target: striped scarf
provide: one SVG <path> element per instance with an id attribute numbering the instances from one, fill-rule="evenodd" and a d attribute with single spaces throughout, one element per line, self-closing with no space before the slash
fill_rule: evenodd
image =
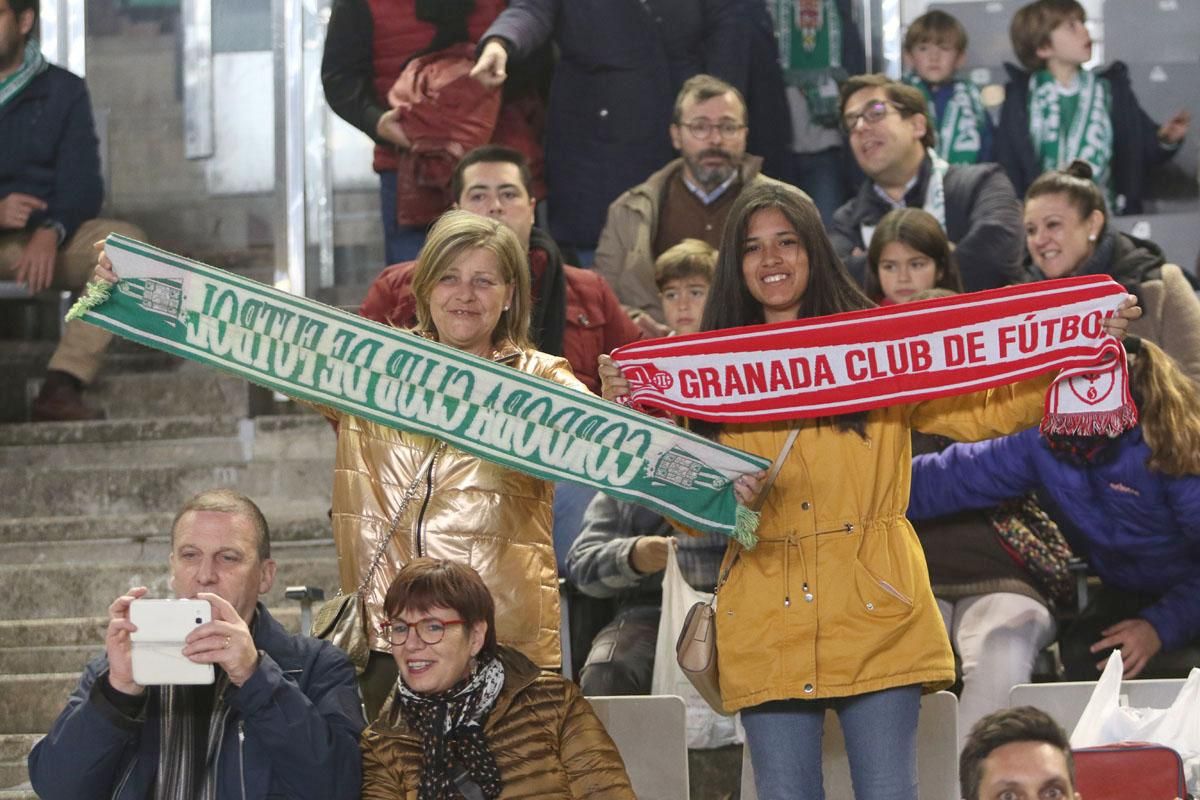
<path id="1" fill-rule="evenodd" d="M 926 97 L 930 123 L 937 126 L 936 149 L 939 156 L 950 164 L 972 164 L 978 162 L 983 141 L 983 134 L 987 121 L 987 113 L 977 86 L 969 81 L 955 80 L 953 84 L 953 93 L 946 105 L 942 118 L 938 119 L 931 89 L 926 82 L 914 73 L 906 76 L 904 81 L 921 90 Z"/>
<path id="2" fill-rule="evenodd" d="M 12 74 L 0 80 L 0 109 L 2 109 L 17 97 L 34 79 L 49 67 L 41 52 L 39 42 L 34 38 L 30 38 L 25 45 L 24 55 L 21 66 Z"/>
<path id="3" fill-rule="evenodd" d="M 1092 165 L 1094 182 L 1107 192 L 1110 184 L 1114 141 L 1113 123 L 1111 117 L 1111 91 L 1107 81 L 1082 68 L 1078 74 L 1077 103 L 1069 119 L 1064 120 L 1063 107 L 1065 94 L 1051 74 L 1042 69 L 1029 77 L 1029 110 L 1030 132 L 1042 171 L 1060 169 L 1078 158 Z M 1107 197 L 1111 206 L 1113 197 Z"/>

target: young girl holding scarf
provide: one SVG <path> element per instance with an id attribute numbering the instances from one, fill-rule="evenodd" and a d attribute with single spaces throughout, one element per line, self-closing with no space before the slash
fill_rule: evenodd
<path id="1" fill-rule="evenodd" d="M 826 709 L 837 711 L 844 732 L 856 797 L 860 800 L 916 800 L 916 731 L 921 693 L 949 687 L 955 677 L 952 655 L 934 599 L 920 546 L 907 519 L 912 427 L 971 441 L 1034 425 L 1041 415 L 1048 377 L 983 392 L 827 418 L 744 424 L 692 424 L 728 445 L 775 460 L 795 427 L 798 432 L 762 505 L 757 547 L 750 551 L 731 544 L 725 558 L 727 578 L 717 594 L 717 634 L 722 701 L 727 710 L 742 712 L 760 800 L 821 798 L 821 735 Z M 753 186 L 739 197 L 726 224 L 715 279 L 701 328 L 708 331 L 846 312 L 872 306 L 837 258 L 812 201 L 791 186 Z M 600 364 L 605 398 L 627 395 L 630 384 L 607 357 Z M 740 501 L 749 505 L 764 486 L 765 472 L 740 477 L 734 487 Z M 1110 327 L 1121 329 L 1126 321 L 1117 317 Z"/>
<path id="2" fill-rule="evenodd" d="M 1056 517 L 1070 524 L 1065 533 L 1104 583 L 1059 639 L 1067 680 L 1096 680 L 1112 648 L 1120 649 L 1126 678 L 1184 678 L 1200 659 L 1200 398 L 1196 386 L 1158 346 L 1131 336 L 1125 343 L 1130 355 L 1130 387 L 1141 418 L 1139 425 L 1117 437 L 1046 435 L 1032 429 L 1003 439 L 951 447 L 939 454 L 916 458 L 910 514 L 915 518 L 986 506 L 1039 488 L 1057 504 Z"/>

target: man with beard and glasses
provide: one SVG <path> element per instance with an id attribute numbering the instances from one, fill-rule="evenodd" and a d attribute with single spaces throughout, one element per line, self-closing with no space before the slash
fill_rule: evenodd
<path id="1" fill-rule="evenodd" d="M 759 173 L 763 159 L 746 153 L 746 105 L 737 88 L 704 73 L 685 81 L 676 99 L 670 133 L 672 143 L 681 155 L 638 185 L 624 192 L 611 204 L 595 255 L 595 268 L 608 279 L 624 306 L 649 335 L 666 335 L 654 268 L 655 259 L 664 252 L 688 237 L 701 240 L 718 247 L 729 208 L 744 189 L 759 182 L 775 181 Z"/>
<path id="2" fill-rule="evenodd" d="M 84 80 L 44 60 L 36 34 L 39 0 L 0 0 L 0 280 L 14 280 L 34 295 L 50 288 L 79 290 L 91 274 L 95 257 L 91 244 L 113 231 L 144 240 L 145 234 L 134 225 L 98 218 L 103 197 L 99 150 L 87 88 Z M 47 368 L 46 376 L 32 409 L 34 421 L 59 421 L 93 419 L 103 415 L 83 403 L 81 392 L 98 372 L 112 334 L 80 321 L 69 322 Z"/>

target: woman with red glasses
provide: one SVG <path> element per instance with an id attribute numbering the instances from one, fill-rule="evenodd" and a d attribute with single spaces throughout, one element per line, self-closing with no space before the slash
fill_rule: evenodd
<path id="1" fill-rule="evenodd" d="M 390 641 L 399 674 L 392 695 L 363 738 L 363 800 L 466 798 L 470 800 L 529 797 L 634 799 L 619 752 L 577 687 L 553 673 L 542 670 L 514 649 L 497 645 L 494 600 L 477 572 L 461 563 L 418 557 L 404 566 L 390 585 L 383 606 L 388 620 L 381 631 Z"/>

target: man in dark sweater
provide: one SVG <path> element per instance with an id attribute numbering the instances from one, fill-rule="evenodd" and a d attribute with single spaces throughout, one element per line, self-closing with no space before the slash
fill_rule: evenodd
<path id="1" fill-rule="evenodd" d="M 600 235 L 593 266 L 607 279 L 635 320 L 651 335 L 666 335 L 658 291 L 655 281 L 654 262 L 658 256 L 687 237 L 701 240 L 718 247 L 725 221 L 735 200 L 745 188 L 757 182 L 773 180 L 760 174 L 762 159 L 746 153 L 747 129 L 746 105 L 740 93 L 731 85 L 709 75 L 698 75 L 685 82 L 677 97 L 670 132 L 673 145 L 681 155 L 637 185 L 623 193 L 609 206 L 606 224 Z"/>
<path id="2" fill-rule="evenodd" d="M 90 245 L 114 231 L 142 240 L 146 237 L 136 226 L 97 218 L 103 197 L 98 144 L 86 85 L 82 79 L 45 61 L 33 33 L 38 18 L 38 0 L 0 0 L 0 280 L 14 280 L 35 294 L 50 288 L 75 290 L 82 287 L 90 275 L 96 257 Z M 49 363 L 47 375 L 32 411 L 35 421 L 90 419 L 101 415 L 82 403 L 81 389 L 96 376 L 112 334 L 76 320 L 67 324 L 62 340 Z"/>
<path id="3" fill-rule="evenodd" d="M 1008 179 L 996 164 L 947 164 L 934 153 L 934 132 L 927 118 L 927 104 L 920 90 L 877 74 L 855 76 L 844 83 L 840 89 L 841 115 L 856 161 L 867 177 L 856 196 L 835 212 L 830 234 L 836 251 L 856 278 L 862 281 L 866 268 L 866 251 L 878 221 L 892 209 L 911 207 L 923 208 L 937 218 L 953 245 L 966 290 L 973 292 L 1019 282 L 1023 239 L 1021 206 Z"/>

